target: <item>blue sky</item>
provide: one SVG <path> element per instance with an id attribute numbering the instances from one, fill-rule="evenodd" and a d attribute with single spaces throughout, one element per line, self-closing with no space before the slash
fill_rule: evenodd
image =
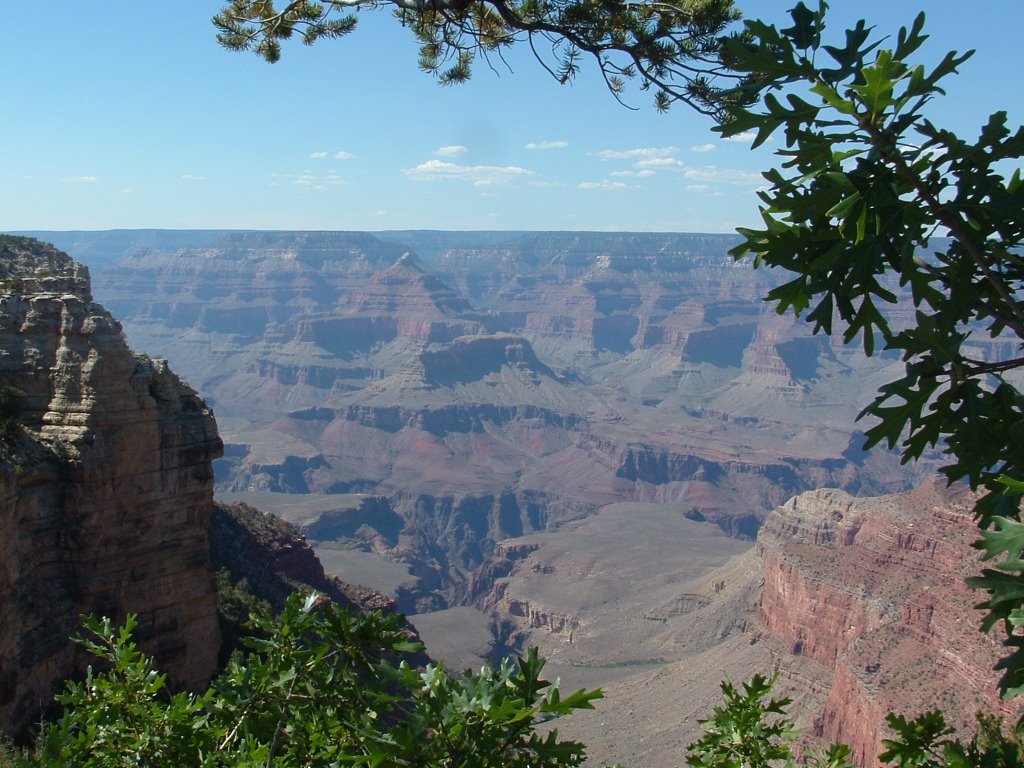
<path id="1" fill-rule="evenodd" d="M 387 12 L 363 13 L 358 30 L 341 40 L 286 47 L 282 61 L 274 65 L 217 47 L 209 19 L 222 5 L 216 0 L 187 0 L 181 3 L 61 0 L 45 3 L 3 3 L 6 32 L 0 54 L 4 109 L 0 113 L 0 230 L 145 228 L 392 229 L 559 229 L 723 232 L 758 221 L 754 191 L 772 158 L 770 146 L 751 152 L 748 142 L 717 140 L 707 119 L 679 107 L 659 116 L 646 94 L 631 92 L 627 98 L 638 110 L 624 109 L 607 93 L 596 70 L 588 66 L 570 87 L 557 84 L 521 49 L 490 70 L 481 62 L 469 84 L 444 88 L 416 68 L 417 45 Z M 976 47 L 979 52 L 949 84 L 950 97 L 934 103 L 933 118 L 957 130 L 972 132 L 992 110 L 1007 109 L 1013 122 L 1022 121 L 1019 36 L 1024 9 L 1019 0 L 995 0 L 970 6 L 949 0 L 927 2 L 930 53 Z M 834 0 L 834 24 L 863 16 L 884 28 L 910 22 L 922 3 Z M 746 14 L 778 20 L 792 2 L 741 2 Z"/>

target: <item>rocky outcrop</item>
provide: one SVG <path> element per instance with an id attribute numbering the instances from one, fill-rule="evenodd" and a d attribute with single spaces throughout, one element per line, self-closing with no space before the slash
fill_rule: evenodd
<path id="1" fill-rule="evenodd" d="M 226 662 L 232 652 L 240 648 L 240 640 L 248 634 L 245 625 L 247 606 L 232 606 L 230 592 L 241 592 L 267 602 L 274 611 L 281 610 L 287 597 L 295 591 L 307 592 L 314 590 L 339 605 L 363 612 L 380 611 L 386 613 L 396 613 L 397 605 L 394 600 L 365 587 L 349 584 L 325 573 L 324 568 L 304 536 L 287 521 L 243 504 L 226 505 L 215 501 L 209 527 L 211 562 L 218 575 L 221 631 L 224 639 L 220 655 L 221 663 Z M 421 654 L 407 658 L 412 663 L 428 661 L 426 656 Z M 406 623 L 405 630 L 416 640 L 415 630 Z"/>
<path id="2" fill-rule="evenodd" d="M 403 429 L 416 429 L 441 437 L 451 434 L 468 433 L 483 433 L 491 426 L 503 427 L 518 421 L 530 421 L 568 431 L 578 426 L 582 420 L 574 414 L 563 414 L 532 405 L 473 404 L 464 406 L 454 405 L 436 408 L 415 410 L 396 406 L 377 407 L 369 406 L 350 406 L 335 416 L 364 426 L 388 432 L 397 432 Z M 327 409 L 321 409 L 321 416 L 328 415 Z"/>
<path id="3" fill-rule="evenodd" d="M 978 708 L 1008 716 L 1016 714 L 996 696 L 994 665 L 1001 651 L 994 638 L 979 633 L 978 594 L 965 587 L 964 578 L 979 571 L 978 555 L 969 545 L 978 535 L 972 519 L 973 495 L 961 488 L 948 490 L 938 480 L 905 494 L 859 499 L 837 490 L 818 490 L 793 498 L 770 515 L 757 539 L 764 566 L 764 585 L 759 614 L 770 635 L 784 644 L 791 654 L 818 662 L 828 674 L 826 703 L 816 722 L 816 735 L 826 741 L 839 740 L 852 746 L 855 760 L 862 766 L 873 766 L 882 749 L 885 714 L 892 711 L 911 716 L 939 706 L 962 728 L 969 731 Z"/>
<path id="4" fill-rule="evenodd" d="M 211 561 L 215 570 L 227 570 L 235 583 L 244 580 L 251 591 L 279 609 L 287 597 L 300 586 L 316 589 L 342 604 L 351 604 L 357 601 L 346 596 L 342 583 L 327 577 L 320 562 L 307 542 L 292 525 L 269 514 L 243 504 L 227 505 L 218 502 L 214 504 L 210 525 Z"/>
<path id="5" fill-rule="evenodd" d="M 74 672 L 81 661 L 68 640 L 85 612 L 123 619 L 128 612 L 139 613 L 138 639 L 178 686 L 202 683 L 214 671 L 219 638 L 207 533 L 213 490 L 211 460 L 222 452 L 213 416 L 202 400 L 161 361 L 132 355 L 113 316 L 92 300 L 88 271 L 54 248 L 30 239 L 0 237 L 0 387 L 5 405 L 0 476 L 0 720 L 7 729 L 17 730 L 36 720 L 51 700 L 54 685 Z"/>
<path id="6" fill-rule="evenodd" d="M 499 372 L 503 366 L 514 366 L 537 377 L 554 375 L 550 369 L 538 360 L 530 344 L 526 339 L 506 334 L 493 334 L 488 336 L 460 337 L 444 348 L 424 350 L 419 357 L 425 380 L 435 384 L 448 385 L 477 380 L 488 374 Z"/>
<path id="7" fill-rule="evenodd" d="M 796 747 L 817 751 L 834 740 L 851 745 L 858 766 L 875 768 L 888 712 L 912 717 L 938 706 L 965 736 L 973 733 L 974 715 L 979 709 L 1017 719 L 996 694 L 994 664 L 1003 648 L 978 630 L 979 613 L 972 608 L 983 597 L 966 589 L 963 579 L 979 570 L 978 553 L 970 545 L 978 533 L 971 516 L 972 494 L 934 482 L 908 493 L 859 498 L 834 489 L 806 492 L 769 514 L 753 549 L 737 553 L 739 544 L 676 504 L 613 504 L 571 524 L 499 544 L 493 557 L 494 587 L 475 596 L 476 605 L 493 613 L 505 647 L 538 645 L 570 689 L 595 677 L 577 678 L 581 670 L 597 664 L 609 670 L 600 680 L 606 698 L 598 712 L 573 716 L 559 729 L 583 740 L 594 758 L 609 763 L 675 768 L 685 762 L 686 746 L 701 735 L 701 722 L 721 703 L 721 680 L 738 683 L 757 674 L 778 674 L 777 695 L 793 699 L 788 712 L 804 736 Z"/>

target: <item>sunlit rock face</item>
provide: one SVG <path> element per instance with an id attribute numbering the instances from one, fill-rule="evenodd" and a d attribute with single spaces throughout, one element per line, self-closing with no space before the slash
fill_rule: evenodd
<path id="1" fill-rule="evenodd" d="M 0 240 L 0 386 L 6 394 L 19 389 L 16 423 L 5 430 L 0 478 L 0 715 L 4 726 L 14 731 L 36 720 L 50 702 L 54 685 L 80 667 L 83 660 L 68 640 L 85 612 L 123 619 L 128 612 L 139 613 L 139 640 L 178 685 L 204 682 L 213 672 L 220 643 L 207 535 L 213 489 L 212 460 L 223 452 L 213 416 L 201 398 L 170 371 L 165 361 L 136 356 L 128 349 L 117 321 L 92 298 L 88 271 L 54 248 L 16 237 Z"/>
<path id="2" fill-rule="evenodd" d="M 822 679 L 828 695 L 816 723 L 817 735 L 827 741 L 838 740 L 851 745 L 859 765 L 873 765 L 886 735 L 884 717 L 890 711 L 910 716 L 940 706 L 958 726 L 970 732 L 977 709 L 1014 716 L 1013 708 L 998 699 L 993 667 L 1002 649 L 995 639 L 978 631 L 980 613 L 972 607 L 982 599 L 965 585 L 965 578 L 980 572 L 979 556 L 969 545 L 978 537 L 972 514 L 974 497 L 964 489 L 947 490 L 938 479 L 906 494 L 858 499 L 836 490 L 819 490 L 793 498 L 768 517 L 757 542 L 764 564 L 764 586 L 759 614 L 771 635 L 784 644 L 790 654 L 818 662 L 830 676 Z"/>
<path id="3" fill-rule="evenodd" d="M 837 741 L 850 745 L 857 766 L 875 768 L 886 737 L 885 715 L 891 712 L 911 717 L 939 707 L 964 738 L 974 734 L 978 709 L 1015 723 L 1020 705 L 998 699 L 994 665 L 1004 650 L 996 638 L 979 632 L 980 613 L 973 608 L 984 596 L 967 589 L 963 578 L 980 572 L 971 492 L 935 480 L 907 493 L 857 498 L 836 489 L 821 489 L 795 496 L 767 516 L 754 547 L 736 555 L 739 542 L 710 525 L 687 519 L 672 505 L 614 504 L 583 520 L 542 535 L 528 535 L 501 543 L 492 562 L 494 587 L 477 593 L 477 604 L 494 611 L 499 625 L 521 646 L 537 645 L 571 689 L 595 663 L 616 668 L 601 681 L 606 697 L 597 711 L 575 715 L 560 726 L 560 733 L 585 741 L 591 755 L 609 763 L 675 768 L 685 761 L 686 745 L 700 737 L 701 723 L 722 701 L 719 685 L 724 678 L 738 684 L 756 674 L 778 674 L 775 694 L 793 699 L 788 711 L 802 735 L 795 746 L 804 754 Z M 622 535 L 630 528 L 643 536 Z"/>

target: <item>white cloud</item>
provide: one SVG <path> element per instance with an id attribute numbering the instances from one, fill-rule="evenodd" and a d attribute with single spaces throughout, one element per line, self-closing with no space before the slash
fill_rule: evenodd
<path id="1" fill-rule="evenodd" d="M 620 182 L 601 181 L 603 182 L 583 182 L 577 185 L 577 188 L 583 190 L 611 190 L 628 189 L 630 185 Z"/>
<path id="2" fill-rule="evenodd" d="M 764 183 L 764 179 L 760 172 L 745 171 L 730 169 L 721 169 L 715 166 L 706 166 L 699 168 L 692 168 L 685 171 L 684 177 L 700 182 L 725 183 L 737 185 L 749 185 L 756 186 Z"/>
<path id="3" fill-rule="evenodd" d="M 437 149 L 434 154 L 446 157 L 451 157 L 463 154 L 469 151 L 465 145 L 447 145 L 449 146 L 444 146 Z"/>
<path id="4" fill-rule="evenodd" d="M 655 171 L 648 169 L 643 169 L 639 170 L 624 170 L 612 172 L 608 175 L 611 177 L 634 178 L 647 178 L 655 175 Z"/>
<path id="5" fill-rule="evenodd" d="M 690 191 L 703 192 L 710 190 L 710 186 L 706 184 L 692 184 L 685 186 L 686 190 Z"/>
<path id="6" fill-rule="evenodd" d="M 133 189 L 127 187 L 120 190 L 121 194 L 131 194 L 133 193 Z"/>
<path id="7" fill-rule="evenodd" d="M 680 170 L 685 167 L 685 163 L 675 158 L 667 157 L 656 157 L 641 160 L 635 163 L 633 167 L 640 169 L 655 169 Z"/>
<path id="8" fill-rule="evenodd" d="M 744 131 L 740 133 L 729 137 L 725 137 L 724 140 L 728 141 L 750 143 L 755 139 L 756 133 L 752 131 Z"/>
<path id="9" fill-rule="evenodd" d="M 525 145 L 526 150 L 543 150 L 562 149 L 568 147 L 569 143 L 566 141 L 559 140 L 555 141 L 532 142 Z"/>
<path id="10" fill-rule="evenodd" d="M 323 176 L 310 172 L 308 170 L 299 175 L 287 174 L 276 174 L 287 178 L 291 178 L 293 185 L 309 189 L 323 190 L 330 186 L 334 186 L 349 183 L 332 171 Z"/>
<path id="11" fill-rule="evenodd" d="M 63 177 L 59 180 L 66 183 L 94 183 L 98 181 L 97 176 L 71 176 L 69 177 Z"/>
<path id="12" fill-rule="evenodd" d="M 275 180 L 269 183 L 273 186 L 280 186 L 278 180 L 288 180 L 291 184 L 298 186 L 323 189 L 325 185 L 334 185 L 351 183 L 338 175 L 335 170 L 330 170 L 323 174 L 317 173 L 309 169 L 304 169 L 300 174 L 272 172 L 268 175 Z"/>
<path id="13" fill-rule="evenodd" d="M 337 151 L 330 156 L 336 160 L 346 160 L 351 159 L 355 156 L 350 153 L 345 151 Z M 311 159 L 326 159 L 331 153 L 324 151 L 317 151 L 309 154 L 308 157 Z"/>
<path id="14" fill-rule="evenodd" d="M 705 153 L 712 152 L 716 150 L 716 145 L 709 143 L 704 143 L 706 144 L 695 145 L 690 148 L 692 152 Z"/>
<path id="15" fill-rule="evenodd" d="M 671 157 L 679 152 L 678 147 L 650 147 L 648 148 L 638 148 L 623 150 L 614 150 L 608 149 L 602 150 L 593 154 L 604 159 L 629 159 L 634 160 L 643 159 L 666 158 Z"/>
<path id="16" fill-rule="evenodd" d="M 207 177 L 190 174 L 185 174 L 181 176 L 182 180 L 187 182 L 196 181 L 205 181 Z"/>
<path id="17" fill-rule="evenodd" d="M 517 166 L 488 166 L 482 165 L 468 166 L 436 160 L 429 160 L 412 168 L 403 170 L 407 177 L 415 181 L 457 180 L 470 182 L 477 186 L 487 186 L 506 183 L 512 180 L 533 175 L 533 171 Z"/>

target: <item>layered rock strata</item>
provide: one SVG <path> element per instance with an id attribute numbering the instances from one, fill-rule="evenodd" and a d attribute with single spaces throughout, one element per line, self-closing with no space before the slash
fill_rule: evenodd
<path id="1" fill-rule="evenodd" d="M 134 343 L 169 356 L 216 407 L 228 449 L 216 467 L 219 491 L 374 495 L 385 499 L 399 519 L 403 542 L 381 530 L 389 551 L 424 575 L 422 593 L 403 595 L 403 607 L 442 607 L 488 590 L 487 578 L 507 567 L 493 549 L 500 539 L 539 530 L 617 502 L 673 504 L 735 536 L 752 539 L 765 514 L 795 493 L 827 485 L 862 494 L 906 489 L 913 479 L 891 454 L 862 455 L 852 425 L 860 404 L 869 400 L 891 360 L 867 360 L 837 339 L 811 336 L 804 322 L 774 313 L 759 301 L 772 279 L 726 257 L 732 238 L 707 235 L 555 233 L 501 237 L 412 233 L 263 233 L 234 233 L 175 251 L 135 251 L 97 276 L 97 291 L 122 314 Z M 497 498 L 518 500 L 493 510 Z"/>
<path id="2" fill-rule="evenodd" d="M 973 733 L 978 709 L 1015 721 L 1017 714 L 997 697 L 994 665 L 1003 650 L 995 638 L 981 634 L 975 605 L 983 597 L 965 587 L 964 578 L 979 572 L 972 494 L 935 480 L 907 493 L 859 498 L 834 489 L 812 491 L 791 499 L 769 515 L 753 548 L 741 553 L 738 541 L 688 517 L 685 509 L 672 505 L 612 505 L 570 525 L 500 543 L 495 549 L 493 589 L 475 593 L 478 606 L 491 612 L 504 635 L 498 639 L 516 646 L 538 645 L 568 689 L 581 685 L 601 685 L 607 697 L 595 712 L 574 714 L 559 730 L 586 743 L 596 762 L 675 768 L 685 761 L 686 745 L 701 735 L 700 721 L 721 703 L 720 681 L 739 683 L 758 673 L 779 675 L 776 693 L 794 700 L 789 712 L 806 738 L 797 747 L 816 750 L 835 740 L 849 745 L 858 766 L 874 768 L 886 737 L 885 716 L 891 712 L 910 717 L 940 707 L 964 737 Z"/>
<path id="3" fill-rule="evenodd" d="M 29 239 L 0 237 L 0 388 L 4 423 L 0 451 L 0 723 L 13 732 L 36 720 L 51 699 L 54 686 L 80 667 L 81 660 L 68 640 L 85 612 L 123 619 L 129 611 L 140 614 L 138 638 L 177 685 L 200 684 L 214 672 L 219 636 L 207 532 L 213 493 L 212 460 L 223 451 L 212 414 L 201 399 L 161 361 L 134 355 L 127 347 L 118 322 L 92 299 L 88 271 L 54 248 Z"/>
<path id="4" fill-rule="evenodd" d="M 136 250 L 97 277 L 97 290 L 122 316 L 135 344 L 166 354 L 216 406 L 231 457 L 217 468 L 220 490 L 444 495 L 540 492 L 599 504 L 627 500 L 686 503 L 731 532 L 750 536 L 767 512 L 793 494 L 826 484 L 857 492 L 884 492 L 909 487 L 903 471 L 846 455 L 858 406 L 870 398 L 886 360 L 867 361 L 838 339 L 812 338 L 805 323 L 770 311 L 759 301 L 772 279 L 726 257 L 730 237 L 702 235 L 573 233 L 499 234 L 232 233 L 175 251 Z M 692 458 L 694 466 L 667 467 L 676 457 Z M 665 471 L 638 453 L 664 457 Z M 472 430 L 459 421 L 471 413 Z"/>
<path id="5" fill-rule="evenodd" d="M 906 494 L 858 499 L 836 490 L 818 490 L 793 498 L 769 516 L 757 540 L 764 565 L 764 585 L 759 615 L 771 636 L 784 644 L 790 654 L 818 662 L 828 676 L 826 702 L 816 721 L 815 734 L 825 741 L 842 741 L 852 747 L 855 760 L 862 766 L 874 765 L 882 749 L 885 713 L 895 712 L 911 716 L 939 706 L 963 732 L 970 732 L 978 709 L 1012 717 L 1015 713 L 996 696 L 996 675 L 992 670 L 1001 650 L 995 639 L 978 632 L 980 595 L 967 588 L 964 579 L 981 571 L 977 555 L 970 546 L 978 533 L 972 519 L 973 496 L 963 489 L 948 490 L 937 480 Z"/>

